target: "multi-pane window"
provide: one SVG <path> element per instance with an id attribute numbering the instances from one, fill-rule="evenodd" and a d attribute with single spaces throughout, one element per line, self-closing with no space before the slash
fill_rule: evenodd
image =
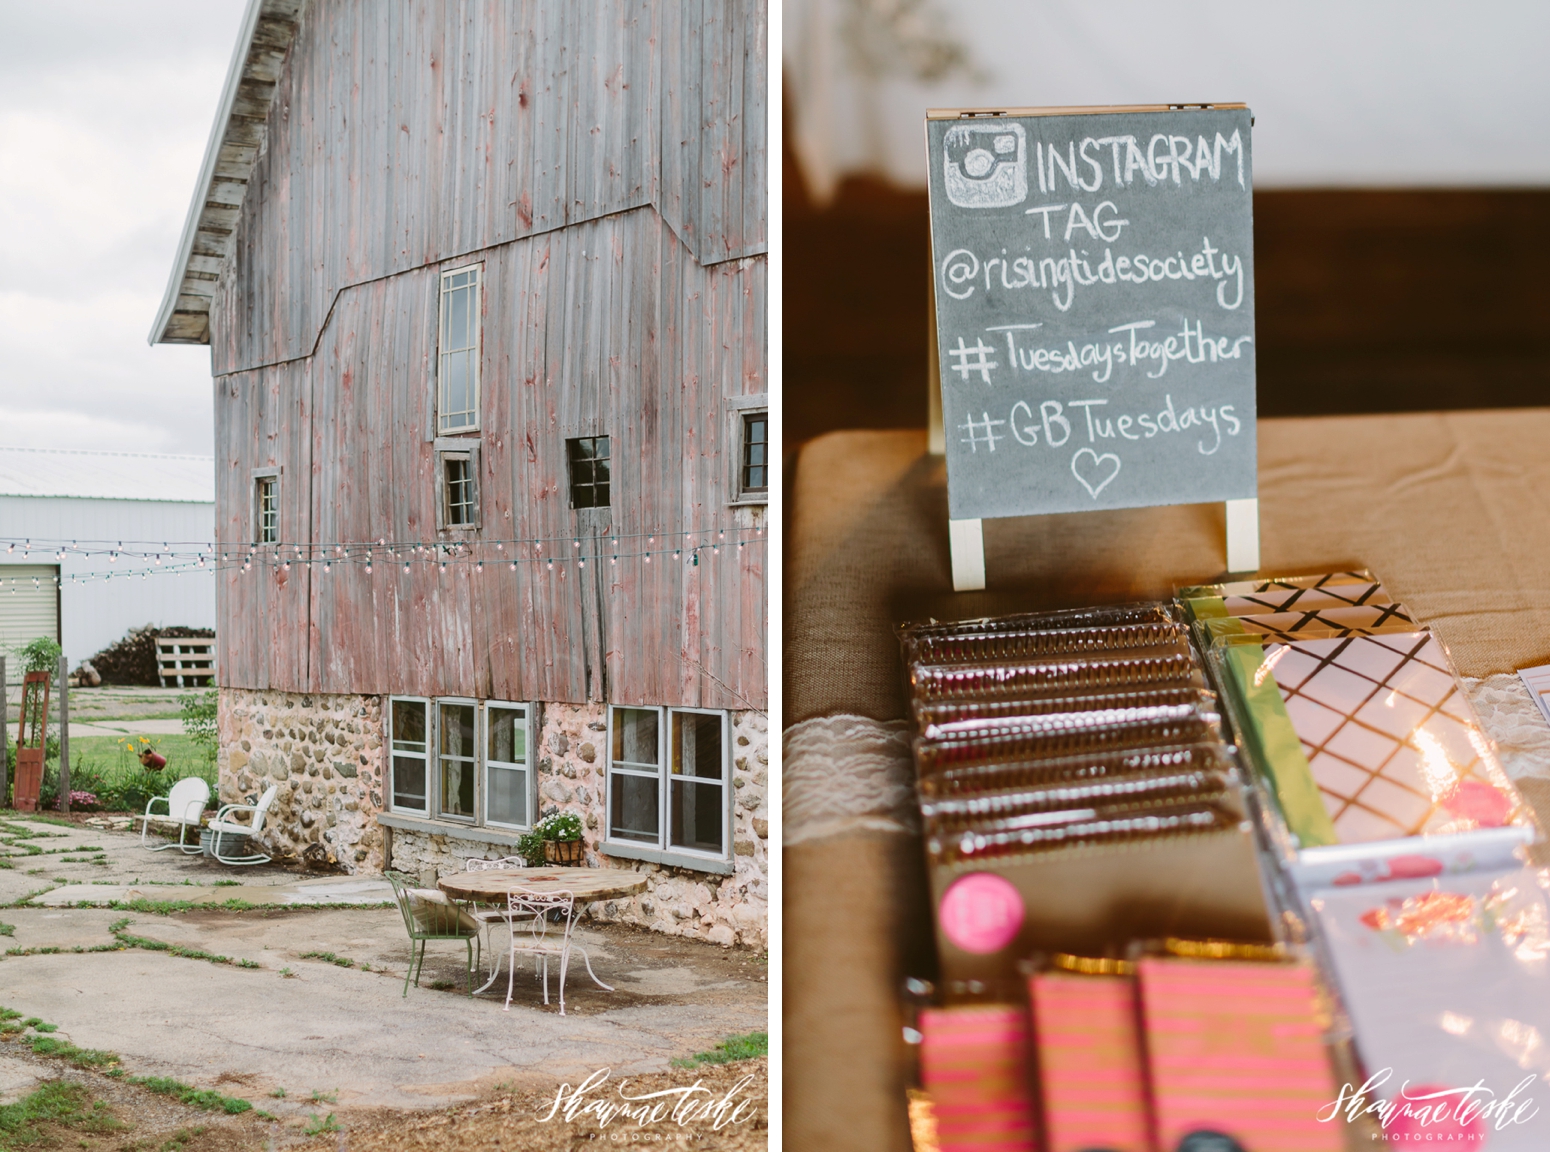
<path id="1" fill-rule="evenodd" d="M 476 265 L 441 273 L 437 383 L 438 432 L 442 434 L 472 430 L 478 427 L 479 392 L 480 298 L 480 266 Z"/>
<path id="2" fill-rule="evenodd" d="M 422 813 L 428 812 L 427 766 L 428 742 L 428 704 L 425 700 L 396 698 L 390 700 L 389 725 L 391 736 L 391 783 L 392 809 Z"/>
<path id="3" fill-rule="evenodd" d="M 443 458 L 444 523 L 446 527 L 472 527 L 475 523 L 475 480 L 469 455 L 464 453 L 445 453 Z"/>
<path id="4" fill-rule="evenodd" d="M 723 714 L 675 710 L 670 713 L 669 753 L 670 784 L 668 846 L 718 854 L 723 851 L 723 822 L 726 805 L 724 795 Z"/>
<path id="5" fill-rule="evenodd" d="M 609 436 L 570 439 L 566 441 L 570 473 L 571 505 L 576 509 L 609 507 L 610 503 L 610 453 Z"/>
<path id="6" fill-rule="evenodd" d="M 702 710 L 613 707 L 610 716 L 608 840 L 671 852 L 726 857 L 728 764 L 725 713 Z"/>
<path id="7" fill-rule="evenodd" d="M 485 819 L 487 823 L 523 827 L 530 825 L 527 708 L 523 706 L 488 704 L 486 708 L 486 770 Z"/>
<path id="8" fill-rule="evenodd" d="M 443 702 L 438 704 L 438 753 L 437 757 L 440 815 L 454 819 L 472 821 L 475 815 L 476 753 L 475 735 L 477 706 L 472 702 Z"/>
<path id="9" fill-rule="evenodd" d="M 388 728 L 391 736 L 391 810 L 463 823 L 524 829 L 531 825 L 534 808 L 533 781 L 529 759 L 531 705 L 500 702 L 394 697 L 389 700 Z"/>
<path id="10" fill-rule="evenodd" d="M 616 708 L 612 710 L 611 750 L 609 780 L 610 838 L 657 846 L 660 841 L 660 713 L 657 708 Z"/>
<path id="11" fill-rule="evenodd" d="M 741 494 L 756 494 L 768 492 L 768 418 L 765 412 L 743 415 L 742 423 L 743 431 L 742 439 L 739 489 Z"/>
<path id="12" fill-rule="evenodd" d="M 279 478 L 275 476 L 265 476 L 257 479 L 255 483 L 256 542 L 262 544 L 275 543 L 279 542 Z"/>

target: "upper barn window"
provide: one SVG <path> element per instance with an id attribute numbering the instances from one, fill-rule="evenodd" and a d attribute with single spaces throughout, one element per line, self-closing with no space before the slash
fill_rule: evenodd
<path id="1" fill-rule="evenodd" d="M 479 425 L 479 367 L 481 320 L 481 266 L 473 265 L 441 273 L 440 283 L 440 312 L 437 375 L 437 408 L 438 432 L 443 434 L 476 430 Z"/>

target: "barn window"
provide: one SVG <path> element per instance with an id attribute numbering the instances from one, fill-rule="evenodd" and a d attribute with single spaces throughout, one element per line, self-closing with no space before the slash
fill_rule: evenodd
<path id="1" fill-rule="evenodd" d="M 528 755 L 529 742 L 529 714 L 527 706 L 491 703 L 485 708 L 485 820 L 487 824 L 526 828 L 529 824 L 531 778 Z"/>
<path id="2" fill-rule="evenodd" d="M 255 541 L 260 544 L 279 543 L 279 477 L 277 473 L 259 474 L 255 480 L 254 504 L 255 518 Z"/>
<path id="3" fill-rule="evenodd" d="M 609 436 L 570 439 L 566 441 L 570 473 L 571 505 L 576 509 L 610 507 L 610 451 Z"/>
<path id="4" fill-rule="evenodd" d="M 453 438 L 437 438 L 434 445 L 436 456 L 435 484 L 436 524 L 437 529 L 474 529 L 480 527 L 479 471 L 480 446 L 477 437 L 457 437 Z"/>
<path id="5" fill-rule="evenodd" d="M 389 791 L 391 812 L 466 825 L 526 831 L 534 813 L 534 780 L 530 761 L 532 704 L 452 698 L 389 697 L 387 727 L 390 737 Z M 503 834 L 491 842 L 515 843 Z"/>
<path id="6" fill-rule="evenodd" d="M 768 482 L 768 456 L 769 444 L 767 411 L 743 414 L 738 492 L 741 497 L 767 494 Z"/>
<path id="7" fill-rule="evenodd" d="M 475 736 L 477 719 L 477 703 L 469 700 L 440 700 L 437 707 L 437 812 L 443 818 L 472 822 L 476 813 L 475 796 L 477 777 L 477 748 Z"/>
<path id="8" fill-rule="evenodd" d="M 726 861 L 729 811 L 727 713 L 695 709 L 612 707 L 609 719 L 608 843 L 603 851 L 617 850 L 615 854 L 656 860 L 691 868 L 701 861 Z"/>
<path id="9" fill-rule="evenodd" d="M 479 428 L 479 363 L 481 320 L 480 282 L 481 266 L 473 265 L 441 273 L 440 283 L 440 315 L 437 375 L 438 389 L 437 396 L 438 432 L 443 434 L 469 431 Z"/>
<path id="10" fill-rule="evenodd" d="M 388 726 L 391 736 L 391 806 L 394 811 L 428 814 L 428 796 L 429 702 L 420 698 L 392 697 L 389 702 Z"/>

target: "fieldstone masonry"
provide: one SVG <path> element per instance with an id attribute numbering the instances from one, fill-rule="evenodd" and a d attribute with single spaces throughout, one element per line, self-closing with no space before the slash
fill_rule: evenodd
<path id="1" fill-rule="evenodd" d="M 540 815 L 572 810 L 582 816 L 588 866 L 626 868 L 646 874 L 648 888 L 636 897 L 590 904 L 590 916 L 728 945 L 768 946 L 768 723 L 764 712 L 733 712 L 731 719 L 734 802 L 732 837 L 734 873 L 721 875 L 608 856 L 599 849 L 604 835 L 606 763 L 605 705 L 544 704 L 534 751 Z M 220 689 L 220 791 L 222 803 L 255 797 L 272 781 L 280 786 L 266 842 L 270 850 L 298 855 L 325 852 L 351 873 L 382 872 L 383 835 L 373 818 L 382 807 L 385 787 L 381 698 L 346 695 L 309 695 L 224 688 Z M 427 878 L 462 870 L 467 859 L 511 855 L 514 849 L 443 834 L 420 834 L 399 829 L 392 836 L 393 868 Z"/>
<path id="2" fill-rule="evenodd" d="M 279 787 L 262 839 L 268 851 L 280 855 L 317 857 L 320 852 L 352 873 L 381 873 L 383 836 L 373 817 L 382 808 L 385 780 L 382 740 L 382 701 L 377 697 L 346 695 L 314 695 L 222 688 L 219 695 L 219 792 L 221 803 L 252 802 L 272 783 Z"/>

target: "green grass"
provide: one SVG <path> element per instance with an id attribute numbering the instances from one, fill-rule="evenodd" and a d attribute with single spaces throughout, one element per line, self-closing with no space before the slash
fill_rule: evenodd
<path id="1" fill-rule="evenodd" d="M 330 951 L 310 951 L 301 954 L 301 958 L 316 958 L 344 968 L 353 968 L 357 964 L 354 960 L 339 956 Z"/>
<path id="2" fill-rule="evenodd" d="M 172 1097 L 185 1104 L 209 1111 L 219 1109 L 229 1114 L 238 1114 L 251 1110 L 253 1104 L 243 1099 L 225 1096 L 213 1090 L 202 1090 L 175 1080 L 163 1077 L 130 1077 L 128 1082 L 144 1087 L 153 1092 Z"/>
<path id="3" fill-rule="evenodd" d="M 14 936 L 15 930 L 15 926 L 4 922 L 0 922 L 0 936 Z"/>
<path id="4" fill-rule="evenodd" d="M 340 1131 L 340 1126 L 336 1121 L 333 1113 L 329 1113 L 326 1118 L 320 1119 L 316 1113 L 310 1115 L 310 1122 L 302 1133 L 309 1137 Z"/>
<path id="5" fill-rule="evenodd" d="M 695 1054 L 691 1057 L 672 1060 L 674 1067 L 689 1068 L 702 1064 L 721 1064 L 768 1055 L 768 1036 L 766 1032 L 754 1032 L 749 1034 L 731 1036 L 719 1043 L 714 1050 Z"/>
<path id="6" fill-rule="evenodd" d="M 45 1085 L 14 1103 L 0 1107 L 0 1152 L 10 1152 L 52 1142 L 45 1126 L 55 1126 L 92 1134 L 110 1133 L 127 1127 L 112 1116 L 103 1102 L 92 1100 L 85 1086 L 64 1081 L 54 1081 Z"/>

